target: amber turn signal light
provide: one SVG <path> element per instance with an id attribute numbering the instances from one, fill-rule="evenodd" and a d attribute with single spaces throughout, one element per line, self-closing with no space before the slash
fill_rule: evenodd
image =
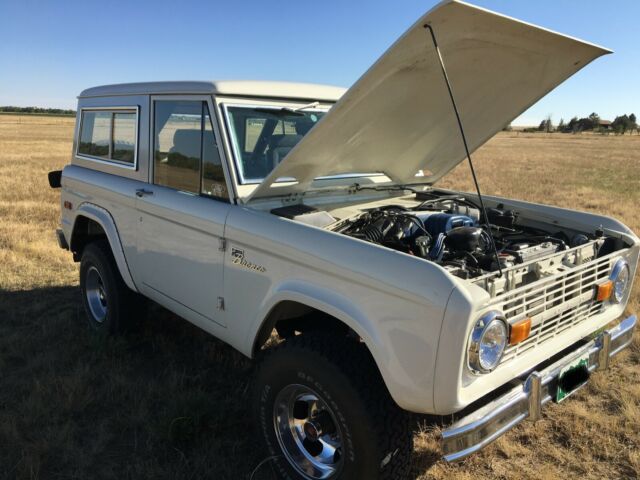
<path id="1" fill-rule="evenodd" d="M 602 301 L 607 300 L 610 298 L 613 291 L 613 282 L 609 280 L 597 286 L 597 290 L 596 301 Z"/>
<path id="2" fill-rule="evenodd" d="M 511 325 L 510 332 L 509 344 L 514 345 L 523 341 L 529 337 L 531 330 L 531 318 L 527 318 Z"/>

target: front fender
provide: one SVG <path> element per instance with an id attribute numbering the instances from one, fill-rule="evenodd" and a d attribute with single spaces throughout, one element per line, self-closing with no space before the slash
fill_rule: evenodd
<path id="1" fill-rule="evenodd" d="M 433 399 L 431 382 L 424 383 L 417 381 L 416 366 L 423 372 L 434 368 L 435 351 L 439 332 L 432 332 L 431 339 L 419 338 L 420 335 L 410 336 L 397 324 L 390 322 L 376 322 L 353 300 L 336 291 L 301 280 L 287 280 L 276 286 L 260 307 L 246 342 L 246 349 L 252 353 L 256 335 L 269 320 L 270 314 L 277 305 L 285 301 L 297 302 L 332 316 L 342 322 L 356 333 L 367 346 L 392 397 L 401 408 L 417 412 L 429 412 L 433 410 Z M 426 377 L 431 378 L 430 372 Z"/>
<path id="2" fill-rule="evenodd" d="M 122 278 L 126 285 L 133 291 L 138 291 L 131 275 L 122 246 L 117 228 L 114 220 L 108 211 L 103 208 L 91 203 L 85 202 L 80 205 L 76 210 L 73 222 L 72 232 L 69 244 L 73 247 L 74 236 L 77 222 L 79 217 L 85 217 L 97 223 L 101 226 L 105 233 L 118 268 Z"/>

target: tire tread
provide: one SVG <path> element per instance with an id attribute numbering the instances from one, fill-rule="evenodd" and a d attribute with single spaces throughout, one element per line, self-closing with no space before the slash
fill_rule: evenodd
<path id="1" fill-rule="evenodd" d="M 82 254 L 81 265 L 81 273 L 83 270 L 83 263 L 87 261 L 97 261 L 103 269 L 102 275 L 107 277 L 107 281 L 111 281 L 116 297 L 111 305 L 115 309 L 110 314 L 110 321 L 105 332 L 112 335 L 122 333 L 130 329 L 138 316 L 144 312 L 142 310 L 145 303 L 145 299 L 135 292 L 128 288 L 121 276 L 107 239 L 101 239 L 93 242 L 86 246 Z M 87 311 L 89 318 L 91 314 Z"/>
<path id="2" fill-rule="evenodd" d="M 398 407 L 391 397 L 386 387 L 374 361 L 364 343 L 344 337 L 337 337 L 328 333 L 315 332 L 296 336 L 288 339 L 279 345 L 262 351 L 256 367 L 258 379 L 260 369 L 268 367 L 269 358 L 284 351 L 293 351 L 300 349 L 311 351 L 344 373 L 359 395 L 375 428 L 375 435 L 380 458 L 376 460 L 382 463 L 383 459 L 391 453 L 391 459 L 380 469 L 379 480 L 399 480 L 409 478 L 411 471 L 411 458 L 413 442 L 413 434 L 411 426 L 411 414 Z"/>

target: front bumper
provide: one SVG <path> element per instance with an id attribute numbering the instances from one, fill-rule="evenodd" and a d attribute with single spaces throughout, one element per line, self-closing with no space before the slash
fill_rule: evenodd
<path id="1" fill-rule="evenodd" d="M 543 370 L 530 373 L 526 380 L 521 384 L 458 421 L 441 433 L 441 444 L 444 459 L 449 462 L 458 461 L 481 449 L 501 436 L 516 425 L 527 418 L 533 421 L 540 419 L 542 406 L 554 398 L 556 389 L 556 380 L 562 369 L 581 356 L 588 354 L 588 371 L 603 370 L 608 367 L 610 359 L 630 344 L 637 321 L 636 315 L 632 315 L 626 318 L 618 325 L 600 334 L 597 338 L 575 350 Z"/>

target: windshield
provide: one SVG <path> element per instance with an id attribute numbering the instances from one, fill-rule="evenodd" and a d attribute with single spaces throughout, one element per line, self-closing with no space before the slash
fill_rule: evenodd
<path id="1" fill-rule="evenodd" d="M 227 106 L 226 109 L 232 146 L 235 154 L 239 180 L 241 184 L 254 183 L 260 183 L 285 157 L 303 137 L 319 120 L 327 112 L 305 108 L 297 110 L 275 106 Z"/>

